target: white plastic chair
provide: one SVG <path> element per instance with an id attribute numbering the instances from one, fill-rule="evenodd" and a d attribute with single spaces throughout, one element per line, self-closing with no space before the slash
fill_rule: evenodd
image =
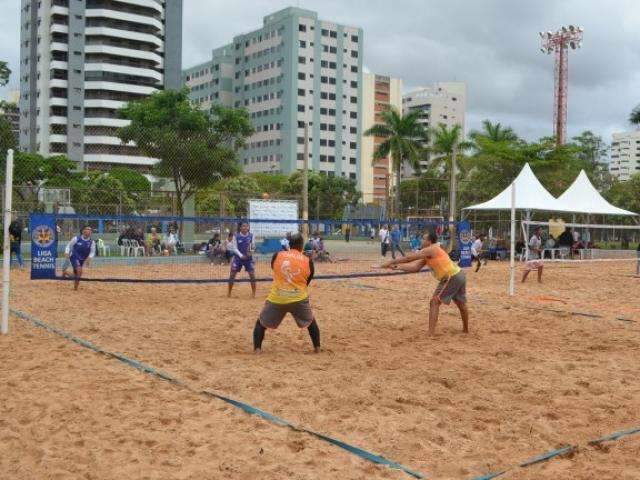
<path id="1" fill-rule="evenodd" d="M 109 256 L 111 255 L 110 246 L 105 243 L 101 238 L 98 242 L 98 249 L 101 256 Z"/>
<path id="2" fill-rule="evenodd" d="M 121 256 L 130 256 L 131 252 L 131 244 L 130 240 L 126 239 L 122 239 L 122 245 L 120 246 L 120 250 Z"/>
<path id="3" fill-rule="evenodd" d="M 143 256 L 145 255 L 145 248 L 139 244 L 140 243 L 136 240 L 132 240 L 130 241 L 131 245 L 131 249 L 133 253 L 134 254 L 132 255 L 137 257 L 139 253 Z"/>

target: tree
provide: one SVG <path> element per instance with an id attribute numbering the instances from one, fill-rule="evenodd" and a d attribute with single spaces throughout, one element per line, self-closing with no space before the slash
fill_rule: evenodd
<path id="1" fill-rule="evenodd" d="M 474 131 L 470 133 L 470 137 L 476 144 L 476 148 L 478 147 L 478 143 L 484 140 L 490 141 L 495 143 L 500 142 L 514 142 L 518 140 L 518 137 L 510 127 L 504 127 L 499 123 L 493 123 L 489 120 L 484 120 L 482 123 L 483 128 L 479 131 Z"/>
<path id="2" fill-rule="evenodd" d="M 7 150 L 12 149 L 16 150 L 16 141 L 15 136 L 12 130 L 11 125 L 4 116 L 0 115 L 0 157 L 2 157 L 1 161 L 4 162 L 6 161 Z"/>
<path id="3" fill-rule="evenodd" d="M 6 84 L 8 83 L 11 73 L 12 73 L 8 66 L 6 61 L 0 61 L 0 86 L 8 85 Z"/>
<path id="4" fill-rule="evenodd" d="M 629 118 L 629 122 L 633 125 L 638 126 L 640 126 L 640 105 L 638 105 L 631 113 Z"/>
<path id="5" fill-rule="evenodd" d="M 401 195 L 400 188 L 402 167 L 406 163 L 416 171 L 420 171 L 420 160 L 424 153 L 423 145 L 427 140 L 427 133 L 418 121 L 420 112 L 411 113 L 403 117 L 397 109 L 391 107 L 381 113 L 382 122 L 372 127 L 365 132 L 365 136 L 372 136 L 384 139 L 375 150 L 373 158 L 374 162 L 391 157 L 393 170 L 396 178 L 396 196 L 394 217 L 399 218 Z"/>
<path id="6" fill-rule="evenodd" d="M 123 214 L 128 214 L 133 212 L 135 208 L 135 202 L 129 195 L 121 181 L 106 172 L 91 172 L 88 176 L 83 179 L 82 188 L 72 188 L 72 201 L 78 213 L 86 213 L 96 215 Z"/>
<path id="7" fill-rule="evenodd" d="M 315 199 L 315 212 L 317 218 L 324 217 L 322 218 L 341 219 L 343 216 L 344 210 L 347 205 L 356 205 L 362 195 L 357 189 L 355 181 L 342 177 L 330 176 L 314 172 L 309 172 L 308 180 L 309 184 L 309 192 L 310 204 L 313 205 Z M 303 181 L 301 172 L 295 172 L 289 178 L 285 190 L 286 194 L 299 196 L 302 194 L 302 185 Z M 310 210 L 314 209 L 312 206 Z"/>
<path id="8" fill-rule="evenodd" d="M 618 181 L 613 183 L 610 189 L 604 195 L 611 203 L 619 207 L 636 213 L 640 213 L 640 173 L 632 176 L 629 180 L 622 182 Z"/>
<path id="9" fill-rule="evenodd" d="M 221 179 L 238 174 L 237 150 L 244 146 L 245 141 L 254 131 L 247 110 L 214 106 L 210 112 L 205 112 L 192 106 L 189 101 L 187 90 L 176 91 L 166 90 L 154 94 L 142 100 L 131 102 L 120 110 L 121 117 L 131 121 L 130 125 L 119 129 L 118 135 L 124 144 L 133 141 L 146 156 L 160 159 L 155 168 L 155 173 L 160 176 L 171 178 L 174 184 L 176 195 L 177 209 L 180 216 L 184 216 L 184 203 L 199 190 L 210 186 Z"/>

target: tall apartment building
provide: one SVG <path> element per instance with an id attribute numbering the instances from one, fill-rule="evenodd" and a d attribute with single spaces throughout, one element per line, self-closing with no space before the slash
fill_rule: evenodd
<path id="1" fill-rule="evenodd" d="M 183 71 L 183 80 L 191 89 L 191 99 L 206 108 L 210 102 L 227 103 L 222 94 L 230 79 L 232 87 L 232 106 L 247 108 L 256 130 L 242 154 L 241 161 L 246 172 L 280 172 L 288 174 L 303 168 L 306 123 L 309 131 L 310 168 L 321 173 L 359 179 L 361 149 L 363 68 L 363 35 L 361 29 L 320 20 L 316 12 L 292 7 L 266 16 L 260 29 L 235 37 L 232 44 L 215 50 L 212 61 Z M 233 70 L 231 77 L 225 77 L 223 70 L 215 71 L 215 65 L 221 64 L 219 52 L 224 50 L 225 66 L 227 53 L 231 55 Z"/>
<path id="2" fill-rule="evenodd" d="M 233 43 L 213 50 L 211 60 L 182 71 L 182 83 L 189 88 L 189 95 L 191 102 L 203 109 L 209 110 L 213 104 L 220 104 L 229 107 L 233 106 L 233 80 L 235 71 Z"/>
<path id="3" fill-rule="evenodd" d="M 151 166 L 156 160 L 144 157 L 134 144 L 123 145 L 116 135 L 116 129 L 126 125 L 127 121 L 118 118 L 117 110 L 130 101 L 145 97 L 163 88 L 181 88 L 182 0 L 21 0 L 21 66 L 20 70 L 21 100 L 20 143 L 21 149 L 46 155 L 65 154 L 81 166 L 104 167 L 115 164 Z"/>
<path id="4" fill-rule="evenodd" d="M 460 125 L 464 133 L 465 125 L 466 99 L 466 84 L 462 82 L 440 82 L 424 88 L 405 94 L 403 98 L 403 110 L 405 114 L 416 111 L 420 112 L 419 122 L 427 129 L 436 127 L 441 123 L 450 128 L 455 125 Z M 405 174 L 410 177 L 414 172 L 409 168 L 405 168 Z M 426 159 L 422 166 L 427 167 Z"/>
<path id="5" fill-rule="evenodd" d="M 388 198 L 390 188 L 394 185 L 395 178 L 389 158 L 374 161 L 374 153 L 378 145 L 383 142 L 382 138 L 365 136 L 363 135 L 361 140 L 362 146 L 362 155 L 360 167 L 361 189 L 364 202 L 383 204 Z M 363 123 L 362 134 L 381 121 L 381 112 L 392 107 L 402 113 L 402 81 L 398 79 L 369 73 L 365 73 L 363 80 Z"/>
<path id="6" fill-rule="evenodd" d="M 631 175 L 640 174 L 640 130 L 621 133 L 615 133 L 612 135 L 613 139 L 611 146 L 611 156 L 609 168 L 611 175 L 622 181 L 630 180 Z"/>

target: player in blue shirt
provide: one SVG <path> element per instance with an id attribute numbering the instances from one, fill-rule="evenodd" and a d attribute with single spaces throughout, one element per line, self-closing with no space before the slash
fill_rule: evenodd
<path id="1" fill-rule="evenodd" d="M 231 261 L 231 268 L 228 289 L 228 296 L 230 298 L 236 276 L 243 268 L 249 274 L 252 292 L 254 299 L 256 295 L 255 266 L 253 256 L 255 250 L 255 246 L 253 234 L 249 230 L 249 224 L 245 222 L 240 224 L 239 231 L 235 234 L 232 245 L 233 257 Z"/>
<path id="2" fill-rule="evenodd" d="M 78 290 L 79 284 L 81 278 L 84 265 L 88 263 L 90 259 L 94 257 L 96 252 L 96 243 L 91 239 L 92 229 L 88 226 L 84 226 L 80 235 L 74 236 L 65 248 L 65 257 L 69 260 L 70 264 L 73 268 L 74 274 L 74 290 Z M 67 268 L 63 272 L 64 277 L 68 277 Z"/>

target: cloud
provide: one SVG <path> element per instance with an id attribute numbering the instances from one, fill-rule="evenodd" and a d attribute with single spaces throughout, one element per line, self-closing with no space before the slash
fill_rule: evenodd
<path id="1" fill-rule="evenodd" d="M 468 88 L 468 130 L 478 127 L 484 118 L 513 126 L 519 134 L 531 139 L 550 134 L 552 129 L 553 79 L 553 57 L 540 54 L 538 31 L 552 30 L 571 23 L 585 27 L 584 48 L 570 54 L 569 136 L 589 128 L 609 141 L 611 132 L 630 129 L 626 121 L 632 107 L 640 102 L 640 47 L 637 30 L 640 23 L 640 3 L 636 0 L 619 0 L 605 4 L 599 0 L 546 0 L 526 1 L 500 0 L 450 0 L 446 2 L 434 0 L 301 0 L 299 6 L 320 12 L 320 18 L 364 28 L 365 63 L 372 72 L 400 77 L 407 88 L 443 81 L 466 81 Z M 189 66 L 207 60 L 212 49 L 231 41 L 235 35 L 259 28 L 264 16 L 298 2 L 278 0 L 184 0 L 184 41 L 183 64 Z M 0 58 L 9 60 L 14 71 L 18 71 L 19 49 L 19 2 L 15 0 L 0 0 L 3 15 L 0 19 Z M 17 75 L 13 74 L 12 86 L 17 89 Z"/>

